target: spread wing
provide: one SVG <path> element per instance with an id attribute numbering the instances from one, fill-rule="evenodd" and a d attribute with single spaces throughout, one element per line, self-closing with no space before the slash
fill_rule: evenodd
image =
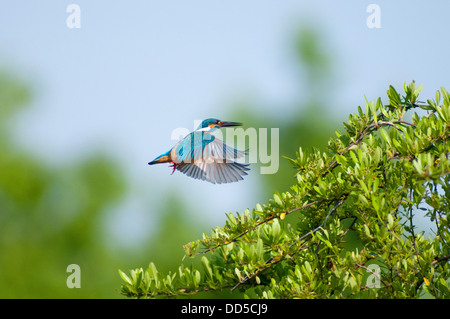
<path id="1" fill-rule="evenodd" d="M 243 179 L 243 175 L 247 175 L 246 171 L 249 170 L 248 164 L 237 163 L 235 160 L 243 157 L 247 152 L 241 151 L 227 145 L 221 140 L 206 132 L 193 132 L 177 145 L 175 154 L 177 154 L 176 159 L 178 163 L 177 168 L 181 172 L 193 178 L 207 181 L 216 184 L 236 182 Z"/>
<path id="2" fill-rule="evenodd" d="M 212 134 L 205 132 L 192 132 L 181 141 L 175 148 L 176 160 L 179 163 L 191 163 L 199 160 L 221 162 L 219 161 L 233 163 L 235 159 L 242 158 L 246 153 L 245 151 L 241 151 L 227 145 L 219 139 L 215 138 Z"/>
<path id="3" fill-rule="evenodd" d="M 247 168 L 248 164 L 234 163 L 219 163 L 193 162 L 195 163 L 187 164 L 183 163 L 179 165 L 178 169 L 183 173 L 193 178 L 208 181 L 214 184 L 230 183 L 239 181 L 243 180 L 243 176 L 247 175 L 246 171 L 250 169 Z"/>

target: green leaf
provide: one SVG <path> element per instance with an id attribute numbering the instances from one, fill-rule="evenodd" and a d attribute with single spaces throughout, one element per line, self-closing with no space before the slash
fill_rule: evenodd
<path id="1" fill-rule="evenodd" d="M 390 147 L 392 147 L 391 140 L 389 135 L 385 129 L 381 128 L 382 129 L 379 129 L 384 139 Z"/>
<path id="2" fill-rule="evenodd" d="M 256 245 L 256 254 L 258 261 L 260 261 L 264 262 L 263 258 L 264 256 L 264 247 L 263 242 L 261 238 L 259 238 Z"/>
<path id="3" fill-rule="evenodd" d="M 368 196 L 370 195 L 370 193 L 366 185 L 363 180 L 360 179 L 359 182 L 361 186 L 361 187 L 365 193 L 367 197 Z"/>
<path id="4" fill-rule="evenodd" d="M 437 90 L 435 94 L 435 100 L 437 106 L 438 104 L 439 106 L 440 102 L 441 95 L 439 90 Z"/>
<path id="5" fill-rule="evenodd" d="M 312 273 L 312 269 L 311 264 L 307 261 L 305 261 L 303 265 L 305 271 L 309 278 L 311 278 L 310 276 Z"/>
<path id="6" fill-rule="evenodd" d="M 202 256 L 201 261 L 204 268 L 206 274 L 209 279 L 212 280 L 213 278 L 213 272 L 211 266 L 207 257 L 206 256 Z"/>
<path id="7" fill-rule="evenodd" d="M 274 219 L 273 223 L 272 224 L 272 235 L 275 241 L 278 240 L 278 239 L 280 235 L 281 229 L 278 219 Z"/>
<path id="8" fill-rule="evenodd" d="M 390 84 L 389 89 L 387 92 L 390 102 L 390 103 L 392 106 L 396 106 L 401 105 L 401 101 L 400 96 L 392 85 L 391 86 Z"/>
<path id="9" fill-rule="evenodd" d="M 354 151 L 350 151 L 350 155 L 354 163 L 358 163 L 358 160 L 356 155 Z"/>
<path id="10" fill-rule="evenodd" d="M 361 194 L 358 194 L 358 197 L 359 201 L 363 202 L 364 204 L 369 205 L 369 203 L 365 196 Z"/>
<path id="11" fill-rule="evenodd" d="M 198 288 L 201 282 L 201 275 L 199 271 L 198 270 L 194 270 L 193 277 L 193 281 L 194 287 Z"/>
<path id="12" fill-rule="evenodd" d="M 256 211 L 263 212 L 264 211 L 262 206 L 258 203 L 257 203 L 255 207 L 256 209 Z"/>
<path id="13" fill-rule="evenodd" d="M 239 269 L 239 268 L 236 267 L 235 269 L 235 273 L 237 276 L 240 281 L 242 278 L 243 278 Z"/>
<path id="14" fill-rule="evenodd" d="M 387 217 L 388 223 L 388 227 L 391 228 L 392 228 L 394 223 L 393 216 L 390 214 L 388 214 Z"/>
<path id="15" fill-rule="evenodd" d="M 282 201 L 281 198 L 280 194 L 277 191 L 274 195 L 274 199 L 278 206 L 279 205 L 281 207 L 283 207 L 284 206 Z"/>
<path id="16" fill-rule="evenodd" d="M 414 160 L 412 163 L 417 172 L 421 175 L 422 175 L 424 171 L 423 170 L 422 164 L 420 160 Z"/>
<path id="17" fill-rule="evenodd" d="M 370 231 L 369 227 L 365 224 L 364 223 L 363 228 L 365 233 L 367 237 L 371 238 L 372 236 L 370 232 Z"/>
<path id="18" fill-rule="evenodd" d="M 132 281 L 131 280 L 124 272 L 119 269 L 119 274 L 120 276 L 127 284 L 132 285 L 133 285 Z"/>
<path id="19" fill-rule="evenodd" d="M 446 115 L 443 110 L 442 107 L 438 106 L 437 105 L 435 111 L 436 109 L 436 111 L 439 115 L 441 119 L 445 122 L 447 122 L 447 118 Z"/>
<path id="20" fill-rule="evenodd" d="M 320 232 L 318 232 L 315 234 L 324 244 L 325 242 L 326 246 L 332 249 L 333 247 L 330 241 L 329 240 L 324 238 Z"/>

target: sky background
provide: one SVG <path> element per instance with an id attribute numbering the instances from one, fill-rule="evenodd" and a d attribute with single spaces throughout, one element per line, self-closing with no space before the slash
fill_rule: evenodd
<path id="1" fill-rule="evenodd" d="M 164 203 L 162 196 L 167 190 L 183 193 L 183 197 L 193 208 L 192 218 L 197 218 L 210 227 L 222 224 L 226 212 L 242 211 L 266 200 L 258 197 L 255 187 L 259 170 L 255 167 L 245 181 L 226 185 L 216 185 L 191 179 L 179 173 L 172 175 L 167 165 L 149 167 L 146 163 L 173 147 L 172 131 L 177 128 L 193 129 L 194 121 L 212 117 L 233 121 L 240 118 L 229 118 L 231 103 L 242 98 L 264 100 L 264 105 L 280 105 L 278 109 L 269 108 L 257 110 L 268 117 L 283 115 L 291 101 L 300 99 L 307 94 L 308 85 L 299 78 L 292 49 L 292 40 L 300 26 L 310 26 L 319 30 L 325 50 L 333 56 L 333 89 L 323 89 L 323 94 L 332 94 L 336 105 L 330 106 L 330 112 L 343 121 L 360 105 L 364 105 L 364 95 L 369 101 L 384 95 L 390 83 L 400 90 L 404 82 L 414 81 L 425 86 L 421 97 L 431 98 L 440 86 L 450 89 L 448 43 L 450 2 L 446 1 L 214 1 L 22 1 L 4 1 L 0 6 L 0 68 L 18 75 L 32 91 L 32 104 L 11 122 L 17 143 L 52 165 L 67 165 L 95 150 L 103 150 L 118 160 L 124 169 L 131 189 L 129 197 L 118 207 L 112 209 L 105 227 L 120 245 L 131 245 L 158 224 L 158 211 Z M 66 26 L 67 8 L 73 2 L 81 7 L 81 29 L 71 29 Z M 381 12 L 381 29 L 367 28 L 367 6 L 372 3 L 379 5 Z M 149 205 L 155 209 L 148 212 Z"/>

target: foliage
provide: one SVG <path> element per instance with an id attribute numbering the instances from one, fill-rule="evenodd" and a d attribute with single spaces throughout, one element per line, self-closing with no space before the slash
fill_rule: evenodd
<path id="1" fill-rule="evenodd" d="M 115 261 L 101 242 L 101 231 L 100 222 L 106 210 L 118 201 L 125 191 L 124 178 L 117 172 L 121 169 L 110 157 L 99 153 L 93 154 L 82 160 L 76 160 L 64 165 L 51 165 L 20 148 L 10 134 L 11 119 L 20 108 L 26 107 L 31 97 L 27 88 L 17 78 L 0 71 L 0 229 L 0 298 L 86 298 L 114 296 L 118 278 L 103 270 Z M 74 262 L 81 267 L 81 289 L 69 289 L 65 283 L 69 274 L 66 267 Z"/>
<path id="2" fill-rule="evenodd" d="M 257 204 L 254 210 L 235 215 L 230 213 L 224 226 L 213 229 L 211 235 L 203 234 L 203 238 L 185 245 L 186 256 L 200 260 L 201 265 L 195 266 L 184 261 L 176 272 L 160 273 L 153 262 L 147 269 L 139 268 L 126 273 L 119 271 L 124 282 L 120 292 L 126 296 L 148 298 L 186 296 L 208 291 L 239 290 L 249 298 L 414 298 L 426 295 L 441 298 L 450 298 L 448 279 L 450 271 L 450 237 L 448 219 L 450 207 L 450 165 L 449 160 L 450 94 L 442 87 L 433 100 L 419 103 L 418 96 L 421 89 L 413 83 L 404 86 L 405 95 L 401 95 L 391 86 L 387 92 L 389 101 L 385 106 L 381 101 L 367 102 L 364 108 L 358 107 L 358 113 L 350 115 L 343 134 L 336 130 L 336 137 L 329 140 L 327 152 L 322 152 L 316 149 L 308 152 L 300 148 L 295 159 L 288 159 L 296 169 L 296 183 L 289 190 L 281 194 L 277 192 L 263 205 Z M 418 218 L 430 219 L 435 225 L 434 235 L 431 239 L 417 229 Z"/>

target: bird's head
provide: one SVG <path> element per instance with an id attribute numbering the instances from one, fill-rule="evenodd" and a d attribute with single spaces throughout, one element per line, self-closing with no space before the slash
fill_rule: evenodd
<path id="1" fill-rule="evenodd" d="M 210 118 L 212 119 L 207 119 L 203 121 L 202 122 L 197 129 L 197 130 L 206 131 L 210 132 L 219 128 L 226 127 L 238 126 L 242 126 L 242 123 L 234 122 L 229 122 L 223 121 L 216 119 Z"/>

